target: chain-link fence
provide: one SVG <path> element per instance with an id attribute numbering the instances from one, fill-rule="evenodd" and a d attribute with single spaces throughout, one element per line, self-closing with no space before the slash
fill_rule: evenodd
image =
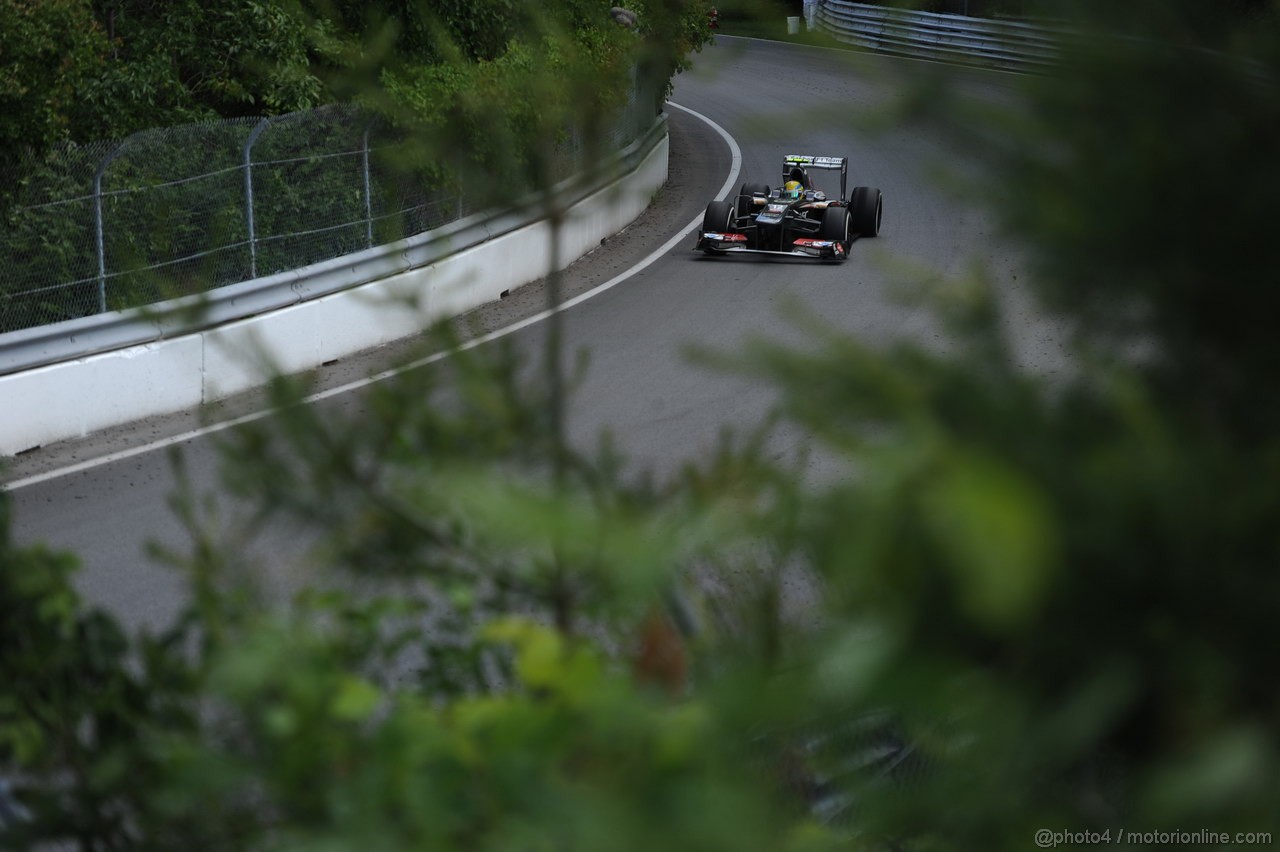
<path id="1" fill-rule="evenodd" d="M 264 119 L 240 119 L 144 131 L 119 142 L 65 147 L 27 165 L 0 228 L 0 255 L 5 261 L 0 283 L 0 333 L 192 294 L 333 258 L 430 230 L 474 212 L 475 206 L 433 167 L 404 171 L 395 155 L 407 142 L 398 132 L 353 106 L 333 105 L 314 110 Z M 619 150 L 641 135 L 654 120 L 655 92 L 633 85 L 631 96 L 607 138 L 607 150 Z M 582 165 L 571 136 L 558 160 L 563 176 Z"/>

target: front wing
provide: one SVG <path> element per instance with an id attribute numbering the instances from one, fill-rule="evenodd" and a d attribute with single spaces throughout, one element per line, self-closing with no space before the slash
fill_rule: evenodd
<path id="1" fill-rule="evenodd" d="M 775 250 L 755 249 L 746 247 L 747 237 L 741 234 L 714 232 L 702 232 L 695 246 L 695 250 L 720 254 L 731 254 L 744 253 L 831 260 L 843 260 L 847 257 L 844 246 L 840 241 L 823 240 L 801 237 L 791 241 L 792 249 L 783 251 Z"/>

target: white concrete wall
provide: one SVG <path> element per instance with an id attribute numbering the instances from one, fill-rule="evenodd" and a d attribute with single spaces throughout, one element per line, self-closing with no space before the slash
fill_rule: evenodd
<path id="1" fill-rule="evenodd" d="M 458 314 L 499 297 L 502 292 L 536 280 L 550 272 L 549 225 L 538 222 L 424 266 L 348 290 L 194 334 L 59 363 L 0 377 L 0 457 L 151 416 L 185 410 L 264 383 L 266 376 L 256 352 L 286 372 L 299 371 L 416 333 L 437 319 Z M 633 172 L 574 205 L 562 233 L 560 260 L 566 266 L 635 219 L 666 180 L 669 143 L 665 136 Z"/>

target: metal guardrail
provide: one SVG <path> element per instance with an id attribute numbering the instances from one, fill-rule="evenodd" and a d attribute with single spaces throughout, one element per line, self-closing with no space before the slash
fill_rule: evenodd
<path id="1" fill-rule="evenodd" d="M 901 56 L 993 68 L 1024 73 L 1042 73 L 1056 63 L 1062 33 L 1039 25 L 1010 21 L 973 18 L 960 15 L 916 12 L 841 0 L 821 0 L 817 13 L 818 25 L 838 41 L 871 50 Z"/>
<path id="2" fill-rule="evenodd" d="M 250 281 L 227 285 L 205 293 L 125 311 L 103 313 L 0 335 L 0 376 L 38 367 L 184 335 L 321 297 L 427 265 L 540 220 L 545 214 L 535 196 L 515 200 L 510 207 L 483 211 L 406 239 Z M 562 202 L 569 205 L 605 187 L 621 173 L 633 171 L 666 133 L 666 116 L 659 116 L 637 139 L 587 177 L 579 173 L 556 186 Z"/>

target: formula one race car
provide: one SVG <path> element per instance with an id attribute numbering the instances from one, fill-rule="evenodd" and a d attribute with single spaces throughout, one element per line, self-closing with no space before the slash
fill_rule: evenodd
<path id="1" fill-rule="evenodd" d="M 784 187 L 772 190 L 765 184 L 745 183 L 733 201 L 714 201 L 708 204 L 695 248 L 713 256 L 734 253 L 752 253 L 792 256 L 839 261 L 846 260 L 852 241 L 858 237 L 878 237 L 882 218 L 882 193 L 876 188 L 857 187 L 846 197 L 848 158 L 801 155 L 787 155 L 783 167 Z M 840 195 L 832 200 L 815 187 L 809 173 L 809 169 L 840 170 Z"/>

